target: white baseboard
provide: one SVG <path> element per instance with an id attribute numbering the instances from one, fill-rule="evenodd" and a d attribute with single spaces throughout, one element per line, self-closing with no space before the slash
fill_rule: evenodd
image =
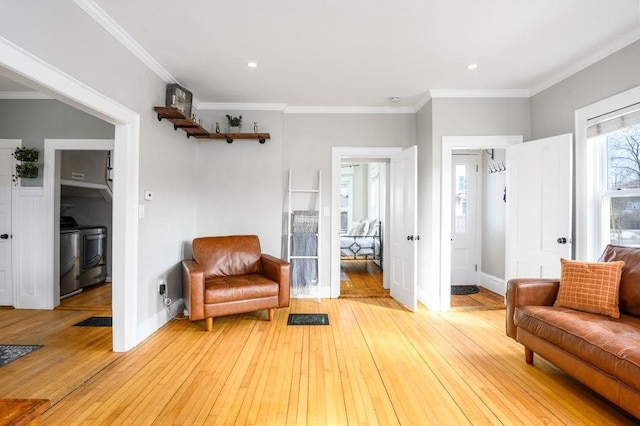
<path id="1" fill-rule="evenodd" d="M 157 331 L 161 327 L 171 320 L 171 317 L 165 308 L 163 309 L 137 326 L 137 340 L 138 344 L 143 342 L 147 338 Z M 170 307 L 171 315 L 176 316 L 182 313 L 184 309 L 184 300 L 181 298 L 172 303 Z"/>
<path id="2" fill-rule="evenodd" d="M 311 288 L 309 294 L 303 294 L 293 295 L 293 288 L 291 291 L 291 299 L 308 299 L 327 298 L 331 298 L 331 289 L 328 287 L 321 287 L 318 295 L 317 288 Z"/>
<path id="3" fill-rule="evenodd" d="M 506 285 L 505 280 L 496 277 L 482 272 L 478 273 L 478 285 L 483 287 L 487 289 L 504 297 L 506 294 Z"/>

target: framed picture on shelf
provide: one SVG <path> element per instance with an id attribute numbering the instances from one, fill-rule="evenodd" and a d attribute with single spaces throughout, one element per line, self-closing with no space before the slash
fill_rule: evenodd
<path id="1" fill-rule="evenodd" d="M 166 107 L 174 107 L 181 111 L 187 118 L 191 118 L 192 100 L 192 93 L 183 87 L 177 84 L 168 84 L 166 90 Z"/>

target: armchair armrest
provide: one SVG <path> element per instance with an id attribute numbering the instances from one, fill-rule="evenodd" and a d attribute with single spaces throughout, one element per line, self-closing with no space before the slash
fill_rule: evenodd
<path id="1" fill-rule="evenodd" d="M 261 254 L 262 275 L 271 280 L 278 283 L 280 287 L 279 294 L 279 307 L 288 307 L 290 303 L 290 264 L 286 261 L 267 254 Z"/>
<path id="2" fill-rule="evenodd" d="M 514 322 L 514 313 L 516 308 L 520 306 L 552 306 L 556 300 L 559 287 L 559 279 L 531 278 L 510 279 L 507 284 L 506 305 L 506 332 L 508 336 L 514 339 L 516 338 L 516 326 Z"/>
<path id="3" fill-rule="evenodd" d="M 183 300 L 189 315 L 190 320 L 195 320 L 204 319 L 204 292 L 205 288 L 204 281 L 204 272 L 200 265 L 192 259 L 186 259 L 182 261 L 182 272 Z"/>

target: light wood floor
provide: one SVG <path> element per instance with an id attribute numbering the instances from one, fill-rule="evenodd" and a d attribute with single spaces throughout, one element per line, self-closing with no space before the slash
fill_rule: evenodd
<path id="1" fill-rule="evenodd" d="M 383 278 L 382 271 L 372 260 L 354 259 L 341 259 L 341 270 L 344 274 L 341 279 L 341 298 L 378 297 L 390 297 L 389 290 L 383 288 Z M 504 301 L 504 297 L 493 292 L 480 286 L 480 293 L 465 295 L 451 295 L 451 306 L 453 310 L 472 310 L 505 309 Z M 342 279 L 346 276 L 347 279 Z"/>
<path id="2" fill-rule="evenodd" d="M 383 278 L 382 271 L 372 260 L 352 259 L 343 259 L 341 262 L 341 270 L 344 274 L 341 279 L 340 297 L 345 298 L 372 297 L 389 297 L 389 290 L 383 288 Z M 345 274 L 347 279 L 343 280 Z"/>
<path id="3" fill-rule="evenodd" d="M 215 319 L 213 332 L 204 332 L 204 323 L 172 320 L 130 353 L 112 353 L 110 328 L 72 327 L 73 323 L 98 313 L 94 311 L 67 311 L 0 310 L 0 344 L 45 344 L 42 348 L 0 368 L 0 398 L 51 398 L 52 405 L 42 418 L 43 425 L 97 424 L 248 424 L 281 425 L 285 424 L 334 425 L 359 424 L 404 425 L 525 424 L 606 425 L 635 424 L 635 420 L 537 356 L 534 366 L 526 365 L 522 347 L 504 334 L 504 311 L 493 310 L 434 313 L 422 307 L 415 313 L 407 312 L 391 298 L 361 298 L 357 299 L 293 300 L 291 308 L 277 310 L 274 321 L 268 323 L 266 311 Z M 286 326 L 288 312 L 327 312 L 330 326 Z"/>

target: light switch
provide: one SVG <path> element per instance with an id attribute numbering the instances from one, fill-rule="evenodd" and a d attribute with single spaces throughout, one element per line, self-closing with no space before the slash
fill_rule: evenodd
<path id="1" fill-rule="evenodd" d="M 138 217 L 139 219 L 143 219 L 145 216 L 145 206 L 141 204 L 138 207 Z"/>
<path id="2" fill-rule="evenodd" d="M 324 213 L 323 213 L 326 217 L 330 216 L 331 212 L 330 211 L 330 207 L 326 206 L 324 208 Z"/>
<path id="3" fill-rule="evenodd" d="M 144 199 L 148 201 L 152 201 L 153 199 L 153 192 L 151 191 L 145 191 L 144 194 Z"/>

